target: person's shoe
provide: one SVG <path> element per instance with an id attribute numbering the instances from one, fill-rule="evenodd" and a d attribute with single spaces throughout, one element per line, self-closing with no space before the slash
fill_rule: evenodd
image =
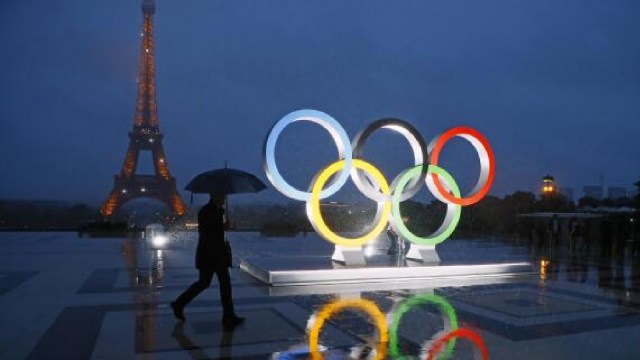
<path id="1" fill-rule="evenodd" d="M 222 324 L 223 323 L 224 330 L 230 330 L 234 328 L 239 325 L 243 324 L 245 320 L 243 317 L 240 317 L 236 315 L 234 315 L 229 317 L 223 318 Z"/>
<path id="2" fill-rule="evenodd" d="M 175 302 L 171 302 L 170 305 L 173 311 L 173 314 L 175 318 L 181 321 L 185 321 L 186 319 L 184 315 L 183 308 L 183 307 L 179 305 Z"/>

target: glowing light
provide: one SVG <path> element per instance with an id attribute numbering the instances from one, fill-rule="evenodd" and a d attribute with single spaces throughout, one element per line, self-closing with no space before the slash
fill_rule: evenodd
<path id="1" fill-rule="evenodd" d="M 162 235 L 156 235 L 151 238 L 153 247 L 158 248 L 163 247 L 167 244 L 168 240 L 166 236 Z"/>
<path id="2" fill-rule="evenodd" d="M 370 245 L 366 247 L 365 248 L 364 253 L 366 257 L 369 257 L 374 255 L 376 251 L 376 250 L 375 246 Z"/>
<path id="3" fill-rule="evenodd" d="M 162 136 L 158 130 L 157 95 L 155 80 L 155 69 L 153 31 L 153 7 L 147 7 L 144 13 L 142 28 L 139 32 L 140 36 L 140 58 L 138 75 L 135 79 L 137 86 L 137 95 L 134 120 L 133 138 L 120 173 L 112 190 L 100 211 L 106 217 L 110 217 L 126 202 L 139 196 L 145 197 L 152 195 L 167 205 L 175 215 L 183 215 L 186 211 L 186 207 L 175 187 L 175 183 L 164 163 L 160 165 L 154 157 L 156 171 L 154 182 L 139 182 L 136 165 L 140 150 L 145 150 L 138 147 L 146 140 L 150 143 L 155 143 L 154 139 L 149 140 L 150 133 L 152 137 L 158 136 L 157 144 L 152 144 L 154 155 L 160 153 L 164 157 L 161 145 Z M 140 184 L 148 184 L 153 187 L 151 189 L 141 188 Z M 152 4 L 152 0 L 144 0 Z M 123 190 L 124 185 L 129 190 Z"/>
<path id="4" fill-rule="evenodd" d="M 366 314 L 370 317 L 378 331 L 378 346 L 376 350 L 376 359 L 385 359 L 388 339 L 388 330 L 385 316 L 374 302 L 364 299 L 341 299 L 325 305 L 318 314 L 311 319 L 307 327 L 307 331 L 309 340 L 309 350 L 314 360 L 323 358 L 319 348 L 319 336 L 324 323 L 337 313 L 349 309 L 359 310 Z"/>
<path id="5" fill-rule="evenodd" d="M 550 263 L 550 261 L 548 260 L 544 260 L 544 259 L 540 261 L 540 277 L 541 281 L 542 281 L 546 280 L 547 276 L 547 269 Z"/>
<path id="6" fill-rule="evenodd" d="M 546 175 L 543 179 L 542 193 L 544 194 L 548 194 L 555 193 L 557 190 L 554 183 L 554 178 L 550 175 Z"/>

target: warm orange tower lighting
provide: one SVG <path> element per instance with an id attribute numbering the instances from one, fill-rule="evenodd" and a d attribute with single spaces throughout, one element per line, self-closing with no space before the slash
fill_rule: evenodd
<path id="1" fill-rule="evenodd" d="M 557 188 L 555 184 L 555 181 L 553 177 L 549 175 L 546 175 L 543 179 L 543 184 L 541 189 L 542 191 L 543 196 L 547 196 L 555 194 L 557 192 Z"/>
<path id="2" fill-rule="evenodd" d="M 113 189 L 101 209 L 102 216 L 111 217 L 123 204 L 133 199 L 144 197 L 157 199 L 165 203 L 175 215 L 183 215 L 186 211 L 186 207 L 176 189 L 175 178 L 171 177 L 162 143 L 163 136 L 160 132 L 156 98 L 154 45 L 153 34 L 153 17 L 155 13 L 155 5 L 154 0 L 144 0 L 142 4 L 143 21 L 137 96 L 133 130 L 129 134 L 130 140 L 128 150 L 120 174 L 115 176 Z M 153 175 L 141 175 L 136 173 L 140 151 L 151 151 L 155 171 Z"/>

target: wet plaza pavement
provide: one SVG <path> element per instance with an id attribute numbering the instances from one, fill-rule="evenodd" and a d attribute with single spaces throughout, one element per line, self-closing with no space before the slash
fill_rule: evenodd
<path id="1" fill-rule="evenodd" d="M 239 259 L 259 257 L 282 263 L 293 257 L 330 256 L 331 246 L 314 235 L 285 238 L 263 238 L 254 233 L 229 233 L 234 253 L 234 267 L 231 273 L 236 311 L 247 319 L 245 324 L 226 332 L 220 323 L 221 309 L 216 282 L 186 309 L 186 323 L 175 321 L 168 304 L 198 276 L 193 266 L 196 232 L 173 233 L 165 249 L 151 249 L 142 239 L 80 238 L 74 233 L 54 232 L 0 232 L 0 359 L 218 359 L 361 359 L 370 358 L 411 359 L 416 358 L 489 359 L 635 359 L 640 353 L 640 261 L 626 253 L 591 251 L 568 255 L 565 249 L 532 249 L 525 240 L 519 244 L 497 239 L 451 239 L 437 248 L 443 261 L 501 262 L 508 261 L 531 261 L 535 266 L 535 275 L 505 278 L 495 277 L 427 280 L 408 283 L 380 284 L 352 284 L 347 287 L 304 287 L 274 291 L 238 269 Z"/>

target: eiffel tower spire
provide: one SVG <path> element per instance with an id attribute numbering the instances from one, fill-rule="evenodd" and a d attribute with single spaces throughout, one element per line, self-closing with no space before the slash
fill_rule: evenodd
<path id="1" fill-rule="evenodd" d="M 155 5 L 154 0 L 145 0 L 142 5 L 143 19 L 143 25 L 141 35 L 142 39 L 141 43 L 139 73 L 139 77 L 137 93 L 137 98 L 134 121 L 136 126 L 151 128 L 157 128 L 159 124 L 157 109 L 156 93 L 155 74 L 155 54 L 153 34 L 153 16 L 155 13 Z"/>
<path id="2" fill-rule="evenodd" d="M 144 0 L 142 4 L 143 22 L 141 37 L 141 46 L 137 95 L 133 129 L 129 134 L 130 142 L 120 174 L 115 176 L 112 190 L 101 209 L 102 216 L 110 217 L 126 202 L 136 198 L 148 197 L 157 199 L 165 203 L 175 215 L 183 215 L 186 211 L 186 207 L 176 189 L 175 179 L 170 174 L 162 142 L 163 136 L 159 129 L 159 121 L 157 109 L 155 74 L 155 49 L 153 35 L 153 17 L 155 13 L 155 5 L 154 0 Z M 154 175 L 141 175 L 136 173 L 140 151 L 151 151 L 154 167 Z"/>

